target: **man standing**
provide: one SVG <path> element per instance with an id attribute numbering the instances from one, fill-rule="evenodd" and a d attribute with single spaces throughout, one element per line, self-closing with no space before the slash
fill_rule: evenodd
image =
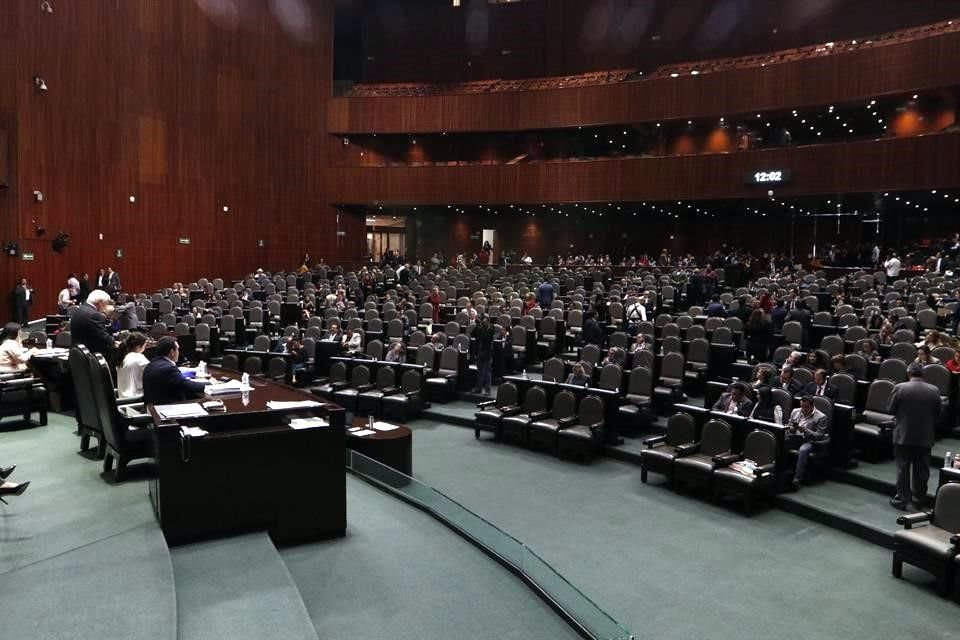
<path id="1" fill-rule="evenodd" d="M 33 290 L 26 278 L 21 278 L 14 290 L 14 321 L 24 327 L 29 323 L 29 309 L 33 301 Z"/>
<path id="2" fill-rule="evenodd" d="M 887 277 L 893 279 L 898 278 L 901 268 L 901 263 L 896 253 L 892 253 L 889 259 L 884 262 L 883 266 L 886 272 Z"/>
<path id="3" fill-rule="evenodd" d="M 888 403 L 887 412 L 896 416 L 896 426 L 893 432 L 893 445 L 897 471 L 897 495 L 889 501 L 896 509 L 907 510 L 926 499 L 927 485 L 930 471 L 929 460 L 931 449 L 935 439 L 935 426 L 941 407 L 939 388 L 924 381 L 923 367 L 914 363 L 908 370 L 909 380 L 895 386 Z"/>
<path id="4" fill-rule="evenodd" d="M 106 285 L 105 289 L 111 298 L 116 297 L 117 293 L 121 291 L 121 286 L 119 274 L 112 269 L 112 267 L 107 267 L 106 276 Z"/>
<path id="5" fill-rule="evenodd" d="M 487 315 L 483 314 L 474 329 L 473 336 L 477 341 L 477 380 L 474 393 L 479 394 L 489 394 L 492 381 L 492 364 L 493 352 L 492 347 L 494 332 Z"/>
<path id="6" fill-rule="evenodd" d="M 799 447 L 795 472 L 793 480 L 793 487 L 798 488 L 805 475 L 809 457 L 815 442 L 826 439 L 829 433 L 829 426 L 827 416 L 815 408 L 812 396 L 806 395 L 800 400 L 800 407 L 792 411 L 788 421 L 791 436 L 803 439 Z"/>

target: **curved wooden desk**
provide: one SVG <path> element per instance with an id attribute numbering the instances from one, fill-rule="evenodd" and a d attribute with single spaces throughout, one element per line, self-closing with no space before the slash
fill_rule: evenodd
<path id="1" fill-rule="evenodd" d="M 223 402 L 226 411 L 174 421 L 163 421 L 151 405 L 158 477 L 150 483 L 150 495 L 154 510 L 170 545 L 206 538 L 220 537 L 246 531 L 267 530 L 276 544 L 289 544 L 346 535 L 345 444 L 344 410 L 337 405 L 321 403 L 315 407 L 272 410 L 267 407 L 267 401 L 304 401 L 317 399 L 302 391 L 264 379 L 252 379 L 253 392 L 215 397 Z M 330 426 L 295 429 L 290 426 L 290 418 L 325 417 Z M 198 426 L 209 433 L 201 437 L 183 437 L 181 426 Z M 211 375 L 239 379 L 240 374 L 210 368 Z M 188 402 L 202 402 L 212 398 L 204 398 Z"/>
<path id="2" fill-rule="evenodd" d="M 347 447 L 394 469 L 408 476 L 412 476 L 412 432 L 407 426 L 397 425 L 395 429 L 388 431 L 375 431 L 375 433 L 361 436 L 355 435 L 352 431 L 347 431 Z M 353 420 L 353 427 L 368 430 L 368 419 L 358 415 Z"/>

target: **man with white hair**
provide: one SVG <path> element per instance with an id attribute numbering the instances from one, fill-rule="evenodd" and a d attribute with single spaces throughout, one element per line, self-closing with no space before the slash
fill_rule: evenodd
<path id="1" fill-rule="evenodd" d="M 103 312 L 111 302 L 110 294 L 98 289 L 91 292 L 85 301 L 78 306 L 70 321 L 71 340 L 74 345 L 83 344 L 92 352 L 103 354 L 108 360 L 115 345 L 114 341 L 108 330 L 109 322 Z"/>

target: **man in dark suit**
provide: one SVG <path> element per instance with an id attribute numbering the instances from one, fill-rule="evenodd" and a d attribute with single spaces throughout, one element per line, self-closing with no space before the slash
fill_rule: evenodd
<path id="1" fill-rule="evenodd" d="M 822 369 L 817 369 L 814 374 L 814 380 L 807 384 L 804 393 L 811 396 L 823 396 L 828 398 L 835 403 L 839 393 L 839 389 L 829 382 L 826 371 Z"/>
<path id="2" fill-rule="evenodd" d="M 788 366 L 784 366 L 781 370 L 779 379 L 773 388 L 780 388 L 785 390 L 792 396 L 796 396 L 802 394 L 804 390 L 804 385 L 794 377 L 794 371 L 792 367 Z"/>
<path id="3" fill-rule="evenodd" d="M 106 283 L 105 290 L 111 297 L 115 297 L 118 292 L 121 291 L 121 286 L 119 274 L 112 269 L 112 267 L 107 267 L 106 274 Z"/>
<path id="4" fill-rule="evenodd" d="M 713 406 L 712 410 L 741 416 L 745 417 L 749 416 L 753 406 L 753 401 L 745 394 L 746 388 L 742 383 L 737 382 L 732 384 L 727 392 L 723 393 Z"/>
<path id="5" fill-rule="evenodd" d="M 726 309 L 719 297 L 715 295 L 704 311 L 707 317 L 726 317 L 727 313 Z"/>
<path id="6" fill-rule="evenodd" d="M 931 449 L 935 439 L 935 425 L 941 409 L 940 391 L 937 387 L 924 381 L 923 366 L 914 363 L 908 370 L 909 380 L 896 385 L 889 399 L 887 412 L 896 416 L 896 426 L 893 432 L 893 445 L 897 471 L 897 495 L 889 501 L 896 509 L 905 510 L 926 499 L 927 485 L 930 471 L 929 462 Z"/>
<path id="7" fill-rule="evenodd" d="M 595 312 L 591 311 L 587 311 L 584 315 L 581 335 L 583 340 L 584 345 L 591 344 L 601 346 L 604 337 L 603 330 L 597 321 Z"/>
<path id="8" fill-rule="evenodd" d="M 196 381 L 187 379 L 179 369 L 176 364 L 179 358 L 179 346 L 175 338 L 171 336 L 165 336 L 158 341 L 156 349 L 157 356 L 145 367 L 143 374 L 143 399 L 146 404 L 163 404 L 177 402 L 201 396 L 206 384 Z"/>
<path id="9" fill-rule="evenodd" d="M 108 330 L 110 324 L 103 312 L 111 301 L 109 295 L 103 290 L 94 290 L 77 308 L 70 321 L 71 340 L 74 345 L 83 344 L 92 352 L 102 354 L 109 361 L 115 345 L 114 341 Z"/>
<path id="10" fill-rule="evenodd" d="M 771 312 L 771 321 L 773 325 L 773 330 L 777 332 L 781 331 L 783 323 L 785 322 L 787 315 L 787 310 L 782 300 L 778 300 Z"/>
<path id="11" fill-rule="evenodd" d="M 555 296 L 555 290 L 553 284 L 548 280 L 546 280 L 537 287 L 536 294 L 536 298 L 539 305 L 544 311 L 546 313 L 550 308 Z"/>
<path id="12" fill-rule="evenodd" d="M 14 310 L 14 321 L 22 326 L 26 326 L 29 321 L 29 309 L 33 302 L 33 290 L 28 283 L 27 278 L 21 278 L 14 290 Z"/>

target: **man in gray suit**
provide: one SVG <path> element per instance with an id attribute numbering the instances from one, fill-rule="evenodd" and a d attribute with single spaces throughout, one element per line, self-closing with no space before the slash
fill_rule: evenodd
<path id="1" fill-rule="evenodd" d="M 908 369 L 909 381 L 897 384 L 889 400 L 887 412 L 896 416 L 896 426 L 893 432 L 893 445 L 897 471 L 897 495 L 891 499 L 891 505 L 900 510 L 907 510 L 926 499 L 927 485 L 930 471 L 929 464 L 930 452 L 935 439 L 935 426 L 941 407 L 940 393 L 937 387 L 924 381 L 923 366 L 915 364 Z"/>

